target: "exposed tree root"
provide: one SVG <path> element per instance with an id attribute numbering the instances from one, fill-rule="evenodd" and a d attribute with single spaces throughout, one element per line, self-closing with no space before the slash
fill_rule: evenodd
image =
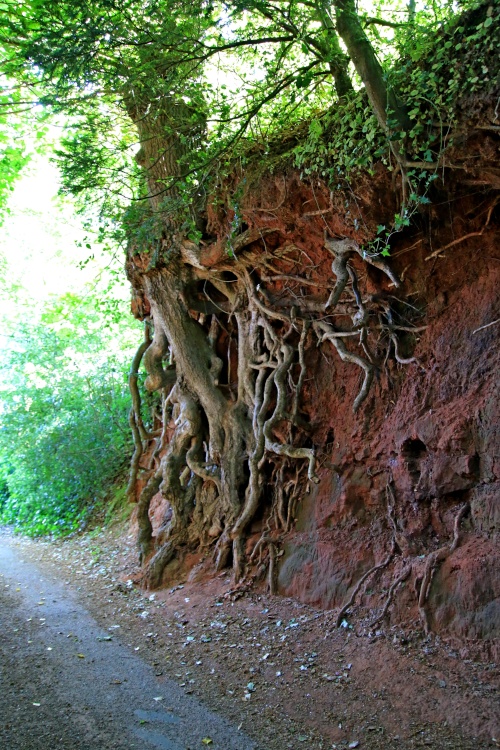
<path id="1" fill-rule="evenodd" d="M 338 301 L 347 281 L 347 261 L 350 255 L 357 253 L 364 261 L 383 272 L 397 288 L 401 286 L 401 281 L 386 262 L 380 257 L 376 255 L 371 255 L 362 250 L 356 241 L 349 239 L 329 239 L 325 237 L 325 247 L 334 257 L 332 264 L 332 270 L 335 274 L 337 278 L 337 283 L 325 307 L 334 306 Z M 339 281 L 344 284 L 341 291 L 336 290 Z"/>
<path id="2" fill-rule="evenodd" d="M 130 263 L 129 274 L 142 299 L 146 296 L 151 311 L 145 339 L 135 356 L 132 371 L 137 373 L 142 357 L 148 375 L 144 386 L 151 391 L 162 391 L 161 430 L 149 433 L 141 422 L 137 374 L 132 377 L 133 412 L 130 419 L 135 445 L 129 485 L 132 494 L 144 452 L 150 439 L 158 438 L 148 463 L 151 473 L 138 501 L 140 563 L 147 565 L 145 578 L 150 586 L 157 585 L 179 546 L 194 549 L 213 544 L 214 563 L 218 571 L 232 562 L 235 581 L 244 585 L 251 577 L 247 564 L 254 563 L 256 553 L 247 561 L 244 548 L 247 530 L 262 506 L 267 524 L 258 546 L 260 572 L 267 569 L 269 590 L 275 592 L 280 540 L 292 527 L 297 505 L 309 482 L 317 483 L 315 447 L 307 445 L 307 424 L 301 415 L 301 398 L 309 371 L 308 330 L 314 330 L 318 344 L 329 340 L 342 360 L 363 369 L 363 382 L 352 408 L 356 412 L 368 395 L 378 364 L 379 329 L 389 327 L 396 357 L 400 361 L 389 302 L 382 296 L 364 296 L 351 257 L 358 256 L 384 274 L 397 287 L 400 282 L 383 259 L 365 256 L 357 243 L 350 239 L 324 241 L 326 250 L 333 256 L 332 270 L 337 280 L 326 302 L 308 298 L 316 267 L 303 250 L 293 245 L 267 251 L 262 234 L 248 230 L 232 242 L 233 251 L 242 253 L 236 258 L 219 257 L 217 268 L 206 270 L 203 249 L 185 242 L 172 245 L 168 266 L 162 267 L 159 256 L 155 268 L 148 263 L 146 272 Z M 152 498 L 159 490 L 168 506 L 161 529 L 153 541 L 149 509 Z M 334 314 L 351 320 L 352 328 L 338 331 L 328 319 Z M 389 563 L 385 562 L 369 571 L 354 590 L 352 602 L 367 577 Z M 274 478 L 271 508 L 268 494 L 270 472 Z M 259 239 L 265 250 L 250 247 Z M 154 327 L 153 339 L 149 340 L 149 324 Z M 203 497 L 213 498 L 205 507 Z M 353 339 L 349 349 L 344 339 Z M 304 256 L 311 264 L 304 266 Z"/>
<path id="3" fill-rule="evenodd" d="M 342 339 L 345 334 L 336 331 L 328 324 L 323 321 L 319 321 L 312 324 L 321 343 L 326 340 L 330 341 L 337 351 L 341 359 L 345 362 L 349 362 L 357 365 L 362 368 L 365 374 L 361 388 L 353 404 L 353 412 L 357 412 L 361 404 L 366 398 L 373 380 L 374 374 L 374 366 L 369 362 L 359 355 L 349 352 Z"/>
<path id="4" fill-rule="evenodd" d="M 401 364 L 405 365 L 418 362 L 415 357 L 408 358 L 402 357 L 399 351 L 399 342 L 397 336 L 391 332 L 390 338 L 393 343 L 394 347 L 394 352 L 396 361 Z"/>
<path id="5" fill-rule="evenodd" d="M 138 503 L 137 511 L 138 533 L 137 544 L 139 551 L 139 561 L 141 566 L 151 552 L 152 538 L 152 525 L 149 516 L 149 509 L 151 501 L 154 496 L 159 490 L 162 479 L 162 471 L 160 469 L 152 475 L 142 491 Z"/>
<path id="6" fill-rule="evenodd" d="M 472 331 L 473 334 L 497 324 L 500 323 L 500 318 L 497 319 L 476 329 Z"/>
<path id="7" fill-rule="evenodd" d="M 128 379 L 129 389 L 131 394 L 132 404 L 132 408 L 138 432 L 142 440 L 146 440 L 150 437 L 144 426 L 141 413 L 141 398 L 138 386 L 139 371 L 142 359 L 151 344 L 150 330 L 149 321 L 146 321 L 144 327 L 144 339 L 141 343 L 132 361 Z"/>
<path id="8" fill-rule="evenodd" d="M 372 567 L 363 575 L 354 588 L 349 599 L 342 607 L 337 616 L 336 623 L 336 628 L 340 627 L 346 613 L 352 606 L 359 591 L 368 578 L 376 572 L 387 567 L 393 558 L 395 553 L 395 541 L 392 539 L 390 551 L 384 561 Z"/>
<path id="9" fill-rule="evenodd" d="M 146 587 L 150 589 L 156 588 L 160 585 L 163 573 L 167 565 L 179 551 L 181 545 L 179 540 L 173 537 L 164 544 L 149 562 L 143 581 Z"/>
<path id="10" fill-rule="evenodd" d="M 342 607 L 337 617 L 336 623 L 336 627 L 340 627 L 345 614 L 353 605 L 356 597 L 362 586 L 371 575 L 378 571 L 383 569 L 389 565 L 393 558 L 399 546 L 398 541 L 398 531 L 395 516 L 395 497 L 390 480 L 386 486 L 387 519 L 392 532 L 392 536 L 390 550 L 383 562 L 372 567 L 363 575 L 354 588 L 348 601 Z M 393 593 L 389 592 L 390 595 L 388 599 L 387 608 Z"/>
<path id="11" fill-rule="evenodd" d="M 471 508 L 467 501 L 458 511 L 455 517 L 454 524 L 453 540 L 450 545 L 446 545 L 431 553 L 427 558 L 425 568 L 418 599 L 418 605 L 419 611 L 424 627 L 425 633 L 428 634 L 431 630 L 425 606 L 429 596 L 430 589 L 435 572 L 439 564 L 452 554 L 458 546 L 460 538 L 460 524 L 465 514 Z"/>
<path id="12" fill-rule="evenodd" d="M 136 488 L 138 473 L 140 466 L 140 461 L 143 454 L 143 445 L 137 425 L 135 417 L 135 412 L 132 406 L 129 412 L 129 421 L 134 443 L 134 452 L 131 461 L 128 485 L 126 489 L 126 495 L 130 502 L 136 502 Z"/>
<path id="13" fill-rule="evenodd" d="M 128 379 L 129 388 L 131 396 L 132 404 L 129 414 L 129 420 L 134 442 L 134 453 L 131 462 L 129 480 L 126 491 L 127 497 L 132 502 L 136 500 L 136 484 L 141 458 L 144 452 L 144 443 L 152 437 L 146 430 L 143 423 L 141 412 L 141 398 L 138 386 L 139 369 L 144 355 L 151 344 L 150 329 L 149 322 L 147 319 L 144 324 L 144 338 L 137 350 L 132 361 Z"/>
<path id="14" fill-rule="evenodd" d="M 395 591 L 402 583 L 408 579 L 412 571 L 412 565 L 410 564 L 405 567 L 401 573 L 391 585 L 385 602 L 381 612 L 369 625 L 373 627 L 382 621 L 385 617 L 392 602 Z"/>

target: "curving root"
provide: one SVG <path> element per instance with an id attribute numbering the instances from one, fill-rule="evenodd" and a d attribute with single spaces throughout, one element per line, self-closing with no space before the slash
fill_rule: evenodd
<path id="1" fill-rule="evenodd" d="M 458 546 L 460 537 L 460 524 L 466 512 L 471 508 L 467 501 L 459 510 L 456 515 L 454 522 L 454 528 L 453 539 L 450 545 L 446 545 L 431 553 L 427 558 L 425 568 L 418 599 L 418 605 L 419 611 L 424 627 L 425 633 L 428 634 L 431 630 L 425 606 L 428 598 L 433 578 L 438 565 L 446 559 L 455 551 Z"/>
<path id="2" fill-rule="evenodd" d="M 354 603 L 356 597 L 362 586 L 369 577 L 376 572 L 388 566 L 394 556 L 396 547 L 394 538 L 391 543 L 391 547 L 389 553 L 383 562 L 370 568 L 360 579 L 354 588 L 348 601 L 343 606 L 339 612 L 336 622 L 336 628 L 340 627 L 344 616 Z"/>
<path id="3" fill-rule="evenodd" d="M 172 388 L 176 380 L 176 372 L 163 369 L 163 359 L 169 350 L 169 343 L 162 327 L 160 323 L 155 323 L 153 340 L 151 342 L 145 354 L 144 361 L 145 366 L 148 376 L 145 381 L 145 387 L 150 393 L 165 388 Z"/>
<path id="4" fill-rule="evenodd" d="M 337 617 L 336 623 L 336 627 L 340 627 L 345 614 L 354 603 L 357 594 L 366 580 L 374 573 L 388 566 L 395 554 L 398 547 L 396 539 L 397 535 L 397 528 L 394 516 L 395 508 L 394 509 L 395 501 L 394 493 L 389 482 L 386 487 L 387 513 L 387 518 L 392 531 L 392 535 L 390 551 L 383 562 L 370 568 L 361 578 L 355 586 L 347 603 L 343 605 Z"/>
<path id="5" fill-rule="evenodd" d="M 134 452 L 131 460 L 129 478 L 126 490 L 126 495 L 130 503 L 136 501 L 136 488 L 137 478 L 140 466 L 140 461 L 143 454 L 143 444 L 136 421 L 134 408 L 132 407 L 129 412 L 129 423 L 133 437 L 134 447 Z"/>
<path id="6" fill-rule="evenodd" d="M 252 414 L 252 438 L 253 444 L 248 463 L 250 473 L 245 495 L 245 503 L 230 533 L 231 540 L 239 539 L 257 510 L 262 491 L 261 482 L 261 471 L 266 451 L 277 455 L 308 460 L 308 478 L 315 483 L 319 481 L 315 473 L 315 454 L 313 449 L 295 447 L 288 443 L 278 442 L 273 433 L 275 426 L 281 421 L 289 418 L 286 411 L 287 392 L 286 387 L 286 380 L 293 364 L 295 352 L 293 347 L 281 340 L 265 318 L 259 317 L 258 324 L 254 326 L 253 359 L 248 365 L 248 369 L 256 371 L 257 375 L 253 387 L 248 376 L 245 377 L 246 389 L 253 405 Z M 297 404 L 300 391 L 304 378 L 303 346 L 308 327 L 304 324 L 299 345 L 299 361 L 301 368 L 294 403 Z M 267 417 L 272 401 L 274 388 L 276 392 L 276 404 L 271 416 Z M 267 350 L 267 354 L 260 349 L 258 331 L 262 332 L 262 338 Z M 299 407 L 292 406 L 295 412 Z"/>
<path id="7" fill-rule="evenodd" d="M 141 399 L 138 387 L 138 382 L 139 370 L 143 357 L 151 345 L 150 326 L 148 321 L 145 321 L 144 328 L 144 338 L 134 355 L 128 377 L 128 383 L 132 401 L 132 409 L 138 432 L 142 440 L 147 440 L 151 437 L 147 432 L 142 421 L 141 410 Z"/>
<path id="8" fill-rule="evenodd" d="M 398 577 L 392 584 L 389 590 L 387 597 L 380 615 L 376 618 L 370 623 L 370 628 L 376 625 L 384 619 L 390 606 L 392 602 L 394 593 L 399 586 L 409 577 L 412 571 L 412 565 L 410 564 L 404 568 L 402 572 Z"/>
<path id="9" fill-rule="evenodd" d="M 347 334 L 335 331 L 331 325 L 323 321 L 314 321 L 313 327 L 319 339 L 320 343 L 326 340 L 330 341 L 337 351 L 340 357 L 343 361 L 355 364 L 362 368 L 365 374 L 361 388 L 353 404 L 353 412 L 356 413 L 360 406 L 367 396 L 374 377 L 374 365 L 369 362 L 359 355 L 349 352 L 342 338 L 343 336 L 350 335 L 350 332 Z"/>
<path id="10" fill-rule="evenodd" d="M 332 267 L 332 271 L 335 275 L 337 280 L 334 288 L 331 293 L 327 302 L 324 308 L 334 307 L 338 302 L 345 288 L 350 274 L 347 264 L 349 257 L 355 252 L 366 262 L 384 273 L 396 287 L 401 287 L 401 281 L 386 262 L 382 258 L 375 256 L 371 256 L 362 250 L 357 242 L 350 238 L 338 239 L 329 239 L 325 237 L 325 247 L 333 256 Z"/>
<path id="11" fill-rule="evenodd" d="M 131 395 L 132 405 L 129 414 L 129 423 L 133 437 L 134 447 L 134 452 L 131 461 L 129 479 L 126 491 L 126 495 L 130 502 L 135 502 L 136 498 L 136 484 L 141 458 L 144 452 L 144 442 L 153 437 L 147 433 L 142 420 L 141 411 L 141 398 L 138 386 L 139 369 L 144 355 L 151 343 L 150 330 L 149 322 L 145 320 L 144 331 L 144 338 L 134 355 L 128 377 L 129 390 Z"/>
<path id="12" fill-rule="evenodd" d="M 265 441 L 265 446 L 267 450 L 276 454 L 293 458 L 308 459 L 308 479 L 316 484 L 319 480 L 315 473 L 315 453 L 313 449 L 295 447 L 289 444 L 276 442 L 272 432 L 274 426 L 286 417 L 286 400 L 287 396 L 286 392 L 285 379 L 291 366 L 294 355 L 294 351 L 292 347 L 282 342 L 281 351 L 278 355 L 278 366 L 275 371 L 274 376 L 274 382 L 277 392 L 276 405 L 272 416 L 264 423 L 263 430 Z"/>
<path id="13" fill-rule="evenodd" d="M 152 545 L 152 525 L 149 516 L 149 508 L 153 497 L 159 490 L 163 477 L 161 468 L 159 468 L 151 477 L 142 491 L 138 502 L 137 511 L 138 532 L 137 543 L 139 551 L 139 561 L 141 566 L 151 551 Z"/>
<path id="14" fill-rule="evenodd" d="M 347 262 L 352 253 L 356 251 L 357 246 L 355 242 L 349 239 L 335 240 L 330 240 L 325 238 L 325 248 L 333 255 L 332 270 L 336 277 L 336 283 L 325 305 L 325 311 L 330 307 L 335 307 L 339 301 L 349 278 L 349 274 L 347 266 Z"/>
<path id="15" fill-rule="evenodd" d="M 425 369 L 416 357 L 412 357 L 408 358 L 402 357 L 399 352 L 399 341 L 397 337 L 394 333 L 390 333 L 390 339 L 394 346 L 394 352 L 396 361 L 401 364 L 406 365 L 416 363 L 421 369 L 425 371 Z"/>

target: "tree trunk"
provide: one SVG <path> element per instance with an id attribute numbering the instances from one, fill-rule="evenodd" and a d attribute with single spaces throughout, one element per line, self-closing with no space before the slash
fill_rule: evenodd
<path id="1" fill-rule="evenodd" d="M 397 130 L 405 132 L 409 125 L 408 116 L 398 100 L 396 94 L 392 88 L 385 83 L 383 70 L 376 56 L 373 48 L 360 23 L 356 10 L 354 0 L 334 0 L 337 20 L 337 29 L 344 42 L 355 67 L 365 87 L 368 97 L 379 123 L 386 133 L 390 134 Z"/>
<path id="2" fill-rule="evenodd" d="M 322 0 L 317 5 L 318 16 L 325 33 L 327 49 L 326 52 L 330 71 L 334 79 L 336 91 L 339 99 L 346 96 L 354 91 L 351 79 L 348 71 L 350 59 L 341 48 L 337 32 L 328 9 Z"/>

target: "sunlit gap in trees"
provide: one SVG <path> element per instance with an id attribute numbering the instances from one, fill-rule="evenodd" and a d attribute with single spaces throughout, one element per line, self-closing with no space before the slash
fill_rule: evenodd
<path id="1" fill-rule="evenodd" d="M 120 477 L 130 453 L 128 423 L 129 400 L 126 375 L 139 332 L 129 313 L 129 292 L 123 274 L 122 248 L 102 248 L 76 211 L 75 202 L 57 195 L 60 185 L 58 171 L 47 155 L 37 155 L 12 190 L 0 237 L 1 294 L 0 299 L 1 338 L 0 387 L 0 523 L 8 523 L 29 534 L 66 533 L 81 528 L 106 497 L 120 498 Z"/>

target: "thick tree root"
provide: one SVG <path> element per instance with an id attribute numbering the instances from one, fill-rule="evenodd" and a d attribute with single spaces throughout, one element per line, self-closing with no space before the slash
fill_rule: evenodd
<path id="1" fill-rule="evenodd" d="M 353 404 L 353 412 L 356 413 L 360 406 L 367 396 L 374 377 L 374 366 L 362 357 L 349 351 L 342 340 L 345 334 L 336 331 L 327 323 L 323 321 L 314 322 L 313 326 L 321 343 L 326 340 L 330 341 L 337 351 L 340 357 L 343 361 L 355 364 L 364 370 L 364 379 L 360 390 Z"/>
<path id="2" fill-rule="evenodd" d="M 341 240 L 325 240 L 325 246 L 334 257 L 332 264 L 332 271 L 336 277 L 336 283 L 325 305 L 325 310 L 335 307 L 339 301 L 348 281 L 349 277 L 347 266 L 347 262 L 352 253 L 356 251 L 357 244 L 351 240 L 347 239 Z"/>
<path id="3" fill-rule="evenodd" d="M 390 280 L 395 287 L 401 287 L 401 281 L 386 262 L 381 257 L 370 255 L 362 250 L 357 242 L 349 238 L 343 239 L 329 239 L 325 236 L 325 247 L 334 257 L 332 264 L 332 270 L 335 274 L 337 278 L 337 283 L 331 295 L 325 308 L 332 307 L 338 302 L 347 282 L 348 273 L 347 270 L 347 261 L 352 254 L 356 253 L 366 262 L 384 273 Z"/>
<path id="4" fill-rule="evenodd" d="M 148 564 L 145 576 L 143 581 L 148 589 L 158 588 L 160 586 L 164 570 L 167 565 L 179 551 L 180 541 L 173 538 L 161 547 Z"/>
<path id="5" fill-rule="evenodd" d="M 137 544 L 139 551 L 139 561 L 142 565 L 150 553 L 152 545 L 152 525 L 149 516 L 149 509 L 151 501 L 154 496 L 159 490 L 162 479 L 162 470 L 160 469 L 152 475 L 141 493 L 138 504 L 137 511 L 138 533 Z"/>
<path id="6" fill-rule="evenodd" d="M 140 466 L 140 461 L 143 454 L 143 444 L 136 421 L 134 408 L 132 407 L 129 412 L 129 421 L 134 443 L 134 452 L 131 461 L 129 478 L 126 490 L 126 495 L 130 503 L 136 501 L 136 487 L 138 474 Z"/>
<path id="7" fill-rule="evenodd" d="M 144 327 L 144 339 L 133 358 L 128 378 L 129 389 L 131 394 L 132 404 L 132 408 L 137 428 L 141 439 L 145 441 L 151 438 L 144 426 L 141 414 L 141 398 L 138 386 L 139 369 L 144 355 L 150 346 L 151 342 L 149 322 L 146 321 Z"/>

